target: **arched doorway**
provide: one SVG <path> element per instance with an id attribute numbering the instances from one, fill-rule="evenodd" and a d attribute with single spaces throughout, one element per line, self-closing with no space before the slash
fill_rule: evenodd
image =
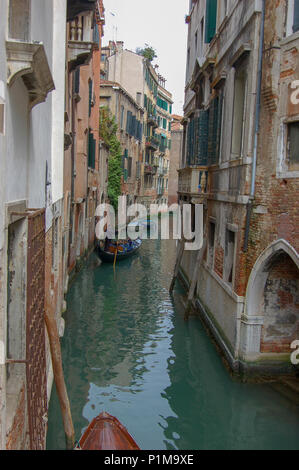
<path id="1" fill-rule="evenodd" d="M 261 337 L 261 352 L 282 353 L 290 351 L 290 345 L 294 340 L 299 338 L 299 292 L 298 288 L 299 276 L 299 271 L 297 266 L 288 254 L 283 251 L 278 251 L 269 261 L 267 268 L 268 276 L 264 288 L 262 306 L 262 310 L 264 317 L 264 322 Z"/>
<path id="2" fill-rule="evenodd" d="M 246 360 L 255 360 L 263 353 L 277 354 L 290 352 L 290 346 L 293 340 L 299 338 L 299 256 L 295 249 L 285 240 L 281 239 L 271 244 L 258 258 L 252 270 L 247 287 L 244 315 L 241 322 L 240 350 L 242 358 Z"/>

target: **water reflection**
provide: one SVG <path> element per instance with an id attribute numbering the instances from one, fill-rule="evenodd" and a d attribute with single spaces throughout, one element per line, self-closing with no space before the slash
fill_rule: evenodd
<path id="1" fill-rule="evenodd" d="M 174 298 L 169 298 L 168 289 L 175 259 L 175 243 L 171 241 L 145 241 L 138 255 L 117 265 L 115 280 L 112 265 L 98 265 L 96 257 L 92 256 L 88 264 L 71 287 L 68 297 L 68 310 L 66 314 L 66 332 L 62 342 L 64 369 L 76 434 L 78 439 L 90 420 L 104 410 L 116 416 L 128 429 L 142 449 L 285 448 L 298 448 L 296 436 L 299 430 L 298 411 L 267 386 L 243 385 L 232 381 L 199 321 L 193 318 L 186 324 L 183 319 L 182 292 L 178 285 Z M 48 449 L 64 449 L 64 437 L 57 397 L 54 389 L 50 406 L 48 441 Z"/>

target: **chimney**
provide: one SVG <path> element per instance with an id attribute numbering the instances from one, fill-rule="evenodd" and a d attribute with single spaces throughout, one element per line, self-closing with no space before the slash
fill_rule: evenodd
<path id="1" fill-rule="evenodd" d="M 119 52 L 123 51 L 124 43 L 123 41 L 117 41 L 116 44 L 117 51 Z"/>

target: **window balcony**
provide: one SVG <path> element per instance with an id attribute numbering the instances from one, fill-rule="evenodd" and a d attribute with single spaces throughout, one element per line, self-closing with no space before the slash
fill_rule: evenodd
<path id="1" fill-rule="evenodd" d="M 148 124 L 154 127 L 154 128 L 158 128 L 159 127 L 158 124 L 158 120 L 157 116 L 155 116 L 151 114 L 149 114 L 147 118 L 147 120 Z"/>
<path id="2" fill-rule="evenodd" d="M 153 175 L 157 173 L 157 169 L 156 167 L 151 165 L 147 163 L 145 163 L 144 166 L 144 174 L 146 174 Z"/>
<path id="3" fill-rule="evenodd" d="M 198 199 L 199 204 L 202 199 L 206 198 L 209 192 L 209 176 L 208 167 L 198 167 L 194 168 L 190 167 L 179 169 L 179 174 L 178 193 L 182 195 L 186 195 L 191 196 L 195 199 Z"/>
<path id="4" fill-rule="evenodd" d="M 29 98 L 29 106 L 30 110 L 36 105 L 45 101 L 49 92 L 53 91 L 55 87 L 45 51 L 44 44 L 37 42 L 34 43 L 15 40 L 8 40 L 6 43 L 6 47 L 8 71 L 7 82 L 10 87 L 18 77 L 22 77 L 24 84 L 28 90 Z"/>
<path id="5" fill-rule="evenodd" d="M 156 171 L 157 169 L 157 168 L 159 165 L 159 158 L 157 157 L 153 157 L 153 161 L 152 164 L 155 168 L 156 166 Z"/>
<path id="6" fill-rule="evenodd" d="M 90 60 L 92 55 L 93 49 L 96 45 L 94 41 L 94 34 L 93 13 L 89 11 L 89 13 L 76 16 L 73 20 L 69 22 L 68 52 L 68 57 L 69 67 L 70 71 L 75 69 L 77 66 L 86 65 L 88 64 Z"/>
<path id="7" fill-rule="evenodd" d="M 146 147 L 153 149 L 154 151 L 158 150 L 159 146 L 159 141 L 156 137 L 152 136 L 146 138 Z"/>

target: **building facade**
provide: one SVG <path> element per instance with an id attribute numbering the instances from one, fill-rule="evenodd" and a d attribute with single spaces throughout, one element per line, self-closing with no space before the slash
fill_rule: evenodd
<path id="1" fill-rule="evenodd" d="M 178 203 L 178 172 L 180 168 L 180 164 L 183 147 L 183 126 L 181 123 L 184 117 L 172 114 L 171 131 L 171 139 L 170 162 L 169 173 L 168 196 L 168 202 L 169 206 Z"/>
<path id="2" fill-rule="evenodd" d="M 236 0 L 222 1 L 190 1 L 190 10 L 185 19 L 189 29 L 188 38 L 183 148 L 181 167 L 179 174 L 179 196 L 181 203 L 204 204 L 204 232 L 207 245 L 197 282 L 197 305 L 199 313 L 212 332 L 232 368 L 237 371 L 292 371 L 290 357 L 292 341 L 299 338 L 298 285 L 298 209 L 296 199 L 298 188 L 298 153 L 297 149 L 299 109 L 294 89 L 298 79 L 298 20 L 299 2 L 295 0 L 274 2 Z M 196 258 L 196 253 L 185 252 L 180 272 L 187 283 L 192 279 Z"/>
<path id="3" fill-rule="evenodd" d="M 140 193 L 142 156 L 144 152 L 143 123 L 144 110 L 129 93 L 116 82 L 110 82 L 102 79 L 101 84 L 101 106 L 107 107 L 115 118 L 117 126 L 117 137 L 121 145 L 122 151 L 122 166 L 123 172 L 121 188 L 122 195 L 126 195 L 128 205 L 135 203 Z"/>
<path id="4" fill-rule="evenodd" d="M 67 289 L 68 276 L 79 254 L 94 243 L 95 207 L 101 196 L 101 181 L 99 177 L 99 110 L 100 50 L 104 10 L 102 1 L 72 0 L 4 0 L 1 4 L 0 27 L 0 148 L 2 162 L 0 169 L 1 186 L 0 193 L 0 416 L 0 449 L 45 449 L 48 407 L 53 381 L 53 375 L 50 345 L 52 340 L 48 327 L 47 319 L 53 320 L 57 343 L 64 330 L 64 322 L 61 315 L 65 307 L 64 297 Z"/>
<path id="5" fill-rule="evenodd" d="M 65 228 L 65 269 L 66 279 L 75 269 L 80 267 L 83 257 L 94 247 L 95 235 L 95 215 L 96 207 L 105 196 L 101 181 L 100 169 L 103 165 L 100 154 L 101 145 L 99 135 L 100 78 L 101 48 L 104 20 L 104 10 L 102 2 L 87 2 L 85 10 L 83 6 L 69 10 L 67 26 L 68 41 L 67 54 L 67 82 L 65 124 L 65 143 L 64 184 L 66 221 Z"/>
<path id="6" fill-rule="evenodd" d="M 0 448 L 5 449 L 43 449 L 45 444 L 46 423 L 45 419 L 52 381 L 50 356 L 44 321 L 44 311 L 57 318 L 57 327 L 61 328 L 61 313 L 63 300 L 62 277 L 62 247 L 60 235 L 63 222 L 63 149 L 65 40 L 66 16 L 66 1 L 5 0 L 1 4 L 0 71 L 0 106 L 1 110 L 0 141 L 1 154 L 0 235 L 1 276 L 0 341 Z"/>
<path id="7" fill-rule="evenodd" d="M 134 172 L 137 167 L 135 181 L 131 188 L 127 186 L 123 187 L 123 194 L 130 194 L 130 199 L 149 207 L 151 203 L 167 204 L 168 199 L 169 157 L 171 142 L 171 131 L 172 95 L 165 88 L 165 80 L 157 72 L 150 62 L 140 55 L 124 48 L 123 42 L 119 41 L 115 43 L 111 40 L 108 45 L 102 49 L 102 66 L 101 70 L 102 76 L 106 78 L 108 83 L 114 83 L 134 101 L 136 109 L 142 109 L 142 116 L 136 117 L 137 134 L 141 133 L 139 140 L 141 144 L 138 151 L 139 155 L 135 157 Z M 114 111 L 118 124 L 125 121 L 130 124 L 130 116 L 121 117 L 122 110 L 121 106 Z M 124 152 L 125 162 L 127 153 L 126 143 L 123 139 L 126 134 L 132 136 L 126 127 L 122 135 L 121 142 Z M 128 170 L 124 165 L 124 180 Z M 134 121 L 132 124 L 134 129 Z"/>

